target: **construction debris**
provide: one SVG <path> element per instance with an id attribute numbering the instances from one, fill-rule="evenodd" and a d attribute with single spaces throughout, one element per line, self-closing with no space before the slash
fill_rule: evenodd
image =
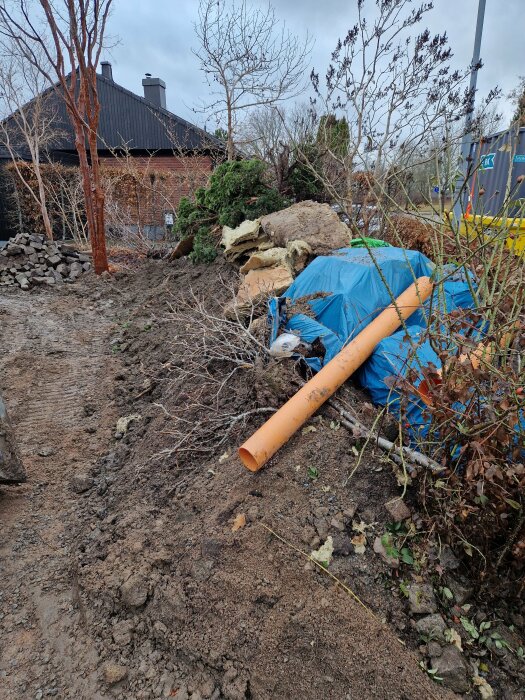
<path id="1" fill-rule="evenodd" d="M 224 248 L 224 255 L 227 260 L 233 261 L 250 251 L 258 250 L 262 250 L 266 247 L 273 247 L 268 238 L 262 233 L 260 225 L 260 219 L 254 220 L 247 220 L 240 224 L 237 228 L 233 229 L 227 226 L 223 227 L 221 244 Z"/>
<path id="2" fill-rule="evenodd" d="M 225 315 L 229 318 L 233 318 L 238 315 L 243 316 L 263 301 L 269 296 L 278 296 L 284 292 L 291 284 L 294 278 L 290 270 L 287 266 L 280 266 L 276 267 L 265 267 L 249 271 L 244 278 L 240 286 L 234 302 L 225 308 Z"/>
<path id="3" fill-rule="evenodd" d="M 60 241 L 51 241 L 43 235 L 23 233 L 11 239 L 0 253 L 0 286 L 18 286 L 23 290 L 27 290 L 36 285 L 55 285 L 65 282 L 69 283 L 73 282 L 82 274 L 92 269 L 91 256 L 87 253 L 79 252 L 70 246 Z"/>
<path id="4" fill-rule="evenodd" d="M 292 273 L 300 272 L 305 266 L 308 259 L 312 252 L 310 245 L 304 241 L 300 240 L 289 241 L 286 247 L 275 247 L 257 251 L 251 254 L 247 262 L 240 268 L 240 272 L 244 274 L 251 270 L 263 268 L 267 267 L 282 266 L 288 267 Z"/>
<path id="5" fill-rule="evenodd" d="M 327 204 L 322 204 L 311 201 L 302 201 L 282 210 L 262 217 L 260 221 L 262 235 L 272 242 L 273 246 L 280 247 L 286 247 L 288 243 L 297 240 L 305 241 L 310 247 L 313 254 L 320 255 L 332 253 L 334 250 L 348 246 L 351 236 L 349 228 L 341 222 L 335 211 Z"/>

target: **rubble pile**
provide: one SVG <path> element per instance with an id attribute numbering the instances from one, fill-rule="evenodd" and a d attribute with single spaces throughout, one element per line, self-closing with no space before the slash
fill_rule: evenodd
<path id="1" fill-rule="evenodd" d="M 5 247 L 0 251 L 0 286 L 18 286 L 23 290 L 27 290 L 36 285 L 51 285 L 74 282 L 80 275 L 92 269 L 91 258 L 89 254 L 77 251 L 69 245 L 59 241 L 51 241 L 43 235 L 35 234 L 21 233 L 9 241 Z"/>
<path id="2" fill-rule="evenodd" d="M 268 295 L 278 296 L 290 286 L 296 274 L 303 269 L 312 256 L 323 255 L 349 244 L 350 231 L 339 219 L 337 215 L 328 205 L 305 201 L 293 205 L 285 209 L 252 221 L 247 219 L 236 228 L 223 227 L 221 244 L 224 249 L 224 257 L 231 262 L 246 260 L 239 270 L 243 277 L 235 302 L 227 306 L 225 313 L 231 317 L 247 312 Z"/>

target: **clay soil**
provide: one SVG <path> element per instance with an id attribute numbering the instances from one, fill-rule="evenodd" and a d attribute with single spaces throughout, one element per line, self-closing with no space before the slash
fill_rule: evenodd
<path id="1" fill-rule="evenodd" d="M 8 404 L 29 479 L 27 485 L 0 490 L 1 556 L 0 621 L 0 696 L 6 700 L 52 697 L 92 700 L 173 697 L 179 699 L 405 700 L 455 697 L 422 671 L 405 601 L 389 569 L 371 549 L 374 538 L 390 519 L 383 505 L 401 492 L 389 464 L 381 454 L 367 449 L 356 472 L 355 440 L 325 410 L 258 474 L 248 473 L 236 458 L 236 448 L 265 418 L 256 413 L 237 423 L 222 442 L 220 433 L 205 438 L 220 449 L 173 453 L 173 423 L 183 413 L 192 427 L 207 417 L 206 375 L 180 384 L 185 358 L 176 355 L 180 337 L 192 332 L 190 317 L 186 328 L 169 319 L 192 289 L 217 314 L 231 296 L 232 271 L 223 262 L 204 268 L 180 260 L 170 266 L 156 261 L 106 279 L 86 278 L 68 288 L 5 293 L 0 300 L 1 389 Z M 278 406 L 293 390 L 293 368 L 283 363 L 256 365 L 235 374 L 228 394 L 229 410 Z M 332 535 L 336 549 L 329 575 L 307 559 L 320 534 Z M 368 546 L 361 555 L 352 546 L 356 526 L 364 529 Z M 126 434 L 115 436 L 117 419 L 135 414 Z M 353 392 L 348 400 L 360 406 L 364 398 Z"/>

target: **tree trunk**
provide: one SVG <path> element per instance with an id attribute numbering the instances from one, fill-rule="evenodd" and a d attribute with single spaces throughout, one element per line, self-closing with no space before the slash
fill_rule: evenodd
<path id="1" fill-rule="evenodd" d="M 88 159 L 84 131 L 81 124 L 75 123 L 75 143 L 78 154 L 83 187 L 85 208 L 93 258 L 94 272 L 100 274 L 108 270 L 108 265 L 105 241 L 104 220 L 104 194 L 100 182 L 100 172 L 95 138 L 95 147 L 94 156 L 90 153 L 92 161 L 90 166 Z M 95 183 L 95 174 L 98 181 Z"/>
<path id="2" fill-rule="evenodd" d="M 107 250 L 106 248 L 104 211 L 105 199 L 105 195 L 101 180 L 100 165 L 97 149 L 97 137 L 96 132 L 90 131 L 89 143 L 90 147 L 91 173 L 93 184 L 93 203 L 95 224 L 94 233 L 91 241 L 94 269 L 96 274 L 100 274 L 108 270 Z"/>
<path id="3" fill-rule="evenodd" d="M 35 175 L 37 179 L 39 194 L 39 199 L 42 217 L 47 238 L 53 241 L 53 231 L 47 207 L 45 190 L 42 175 L 39 166 L 35 164 Z"/>
<path id="4" fill-rule="evenodd" d="M 230 103 L 228 101 L 227 106 L 227 151 L 228 161 L 233 161 L 235 158 L 235 150 L 233 138 L 233 122 L 232 111 Z"/>

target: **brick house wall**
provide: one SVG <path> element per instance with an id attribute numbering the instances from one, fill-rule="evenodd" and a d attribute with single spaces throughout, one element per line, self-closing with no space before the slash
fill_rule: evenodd
<path id="1" fill-rule="evenodd" d="M 181 198 L 185 196 L 191 196 L 197 188 L 205 185 L 213 168 L 212 158 L 208 155 L 180 155 L 168 154 L 115 156 L 100 154 L 99 158 L 107 183 L 107 208 L 109 212 L 126 220 L 128 225 L 137 226 L 141 229 L 152 227 L 164 227 L 166 212 L 175 213 Z"/>

